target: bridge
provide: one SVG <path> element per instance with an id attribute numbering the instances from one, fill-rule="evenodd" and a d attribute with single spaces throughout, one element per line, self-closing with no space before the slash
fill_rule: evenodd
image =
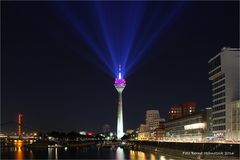
<path id="1" fill-rule="evenodd" d="M 6 135 L 1 133 L 0 136 L 1 143 L 1 147 L 8 146 L 15 146 L 19 148 L 20 148 L 26 144 L 30 144 L 37 140 L 37 134 L 36 130 L 29 127 L 25 127 L 23 124 L 23 114 L 19 113 L 17 117 L 17 121 L 11 121 L 3 123 L 1 123 L 1 127 L 4 126 L 11 124 L 17 124 L 17 132 L 13 135 Z M 23 128 L 28 129 L 32 131 L 34 132 L 32 133 L 26 134 L 23 132 Z"/>

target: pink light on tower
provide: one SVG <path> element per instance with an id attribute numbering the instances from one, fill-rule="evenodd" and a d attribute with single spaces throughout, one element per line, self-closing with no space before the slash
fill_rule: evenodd
<path id="1" fill-rule="evenodd" d="M 116 88 L 116 84 L 126 84 L 126 82 L 124 78 L 122 78 L 122 75 L 121 64 L 119 64 L 118 72 L 118 76 L 115 80 L 115 86 Z M 117 87 L 124 87 L 122 88 L 126 87 L 121 85 L 119 86 Z"/>

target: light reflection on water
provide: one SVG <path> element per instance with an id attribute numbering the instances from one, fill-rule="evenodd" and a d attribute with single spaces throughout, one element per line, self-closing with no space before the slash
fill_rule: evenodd
<path id="1" fill-rule="evenodd" d="M 134 160 L 138 158 L 137 157 L 135 151 L 131 150 L 130 151 L 130 160 Z"/>
<path id="2" fill-rule="evenodd" d="M 19 160 L 23 160 L 23 152 L 21 148 L 22 147 L 17 147 L 16 155 L 16 159 Z"/>
<path id="3" fill-rule="evenodd" d="M 154 154 L 152 152 L 150 155 L 150 160 L 156 160 L 156 158 Z"/>
<path id="4" fill-rule="evenodd" d="M 175 160 L 173 159 L 168 157 L 168 159 L 166 156 L 158 154 L 154 152 L 141 151 L 131 150 L 129 152 L 129 159 L 132 160 Z"/>
<path id="5" fill-rule="evenodd" d="M 119 160 L 124 160 L 125 158 L 124 154 L 124 150 L 122 148 L 118 147 L 116 151 L 116 159 Z"/>
<path id="6" fill-rule="evenodd" d="M 146 156 L 144 152 L 140 151 L 138 151 L 130 150 L 130 160 L 136 160 L 137 159 L 146 160 Z"/>
<path id="7" fill-rule="evenodd" d="M 166 160 L 165 156 L 160 156 L 160 160 Z"/>
<path id="8" fill-rule="evenodd" d="M 24 148 L 24 147 L 23 143 L 24 144 L 22 140 L 15 140 L 14 145 L 16 146 L 12 148 L 9 148 L 9 152 L 10 151 L 14 152 L 14 156 L 16 160 L 22 160 L 26 159 L 25 157 L 27 154 L 29 158 L 27 159 L 31 159 L 29 160 L 33 159 L 33 154 L 32 150 L 27 149 L 29 148 Z"/>
<path id="9" fill-rule="evenodd" d="M 15 148 L 16 151 L 15 154 L 16 152 L 15 156 L 17 160 L 23 160 L 24 156 L 23 158 L 23 153 L 22 149 L 23 145 L 23 141 L 21 140 L 15 140 L 14 143 L 16 147 Z"/>
<path id="10" fill-rule="evenodd" d="M 156 153 L 157 152 L 151 151 L 130 150 L 121 148 L 120 147 L 115 150 L 103 148 L 98 149 L 93 147 L 91 148 L 87 147 L 79 148 L 67 148 L 69 149 L 53 147 L 54 148 L 45 148 L 31 149 L 24 147 L 18 147 L 20 146 L 13 148 L 14 149 L 10 148 L 5 152 L 1 152 L 4 154 L 8 154 L 8 156 L 2 157 L 0 158 L 7 159 L 15 159 L 19 160 L 28 159 L 67 159 L 113 159 L 122 160 L 126 159 L 135 160 L 173 160 L 168 156 Z"/>
<path id="11" fill-rule="evenodd" d="M 55 148 L 55 159 L 58 159 L 58 150 L 59 149 Z"/>
<path id="12" fill-rule="evenodd" d="M 49 146 L 48 151 L 48 159 L 58 159 L 58 148 L 50 148 Z"/>

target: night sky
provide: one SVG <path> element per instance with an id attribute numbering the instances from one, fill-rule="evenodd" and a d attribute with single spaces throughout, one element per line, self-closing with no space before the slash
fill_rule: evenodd
<path id="1" fill-rule="evenodd" d="M 104 66 L 94 53 L 93 48 L 79 35 L 75 33 L 73 26 L 66 23 L 66 18 L 60 10 L 58 4 L 63 5 L 63 2 L 1 2 L 1 63 L 1 82 L 2 86 L 1 103 L 1 124 L 16 120 L 17 113 L 21 112 L 24 116 L 24 125 L 35 130 L 48 131 L 56 130 L 64 132 L 86 130 L 99 131 L 104 124 L 110 124 L 114 131 L 116 127 L 117 103 L 117 93 L 113 85 L 114 79 L 110 72 L 104 69 Z M 196 101 L 198 110 L 211 106 L 211 84 L 208 78 L 208 60 L 217 54 L 223 46 L 239 47 L 239 2 L 187 2 L 160 34 L 148 48 L 145 53 L 131 70 L 126 78 L 127 85 L 123 93 L 124 130 L 131 128 L 136 129 L 140 123 L 145 123 L 145 112 L 149 109 L 158 109 L 161 117 L 166 118 L 170 106 L 192 100 Z M 141 24 L 136 36 L 141 37 L 142 30 L 146 30 L 147 21 L 149 17 L 155 17 L 162 12 L 151 12 L 151 7 L 161 10 L 163 2 L 151 2 L 146 4 L 148 8 L 141 20 Z M 77 5 L 82 16 L 89 20 L 93 17 L 84 12 L 93 4 L 85 2 L 71 2 Z M 3 131 L 16 131 L 16 124 L 2 126 Z M 156 24 L 154 32 L 158 29 L 159 19 L 153 19 L 154 24 Z M 87 25 L 91 30 L 95 30 L 99 25 Z M 173 1 L 166 5 L 174 5 Z M 112 3 L 104 2 L 108 4 L 110 8 Z M 144 43 L 148 40 L 146 35 Z M 123 14 L 119 10 L 119 15 Z"/>

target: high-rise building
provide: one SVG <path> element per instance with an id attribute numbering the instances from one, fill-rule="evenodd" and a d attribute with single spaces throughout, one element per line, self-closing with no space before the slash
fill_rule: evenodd
<path id="1" fill-rule="evenodd" d="M 121 65 L 119 65 L 118 74 L 118 78 L 115 79 L 115 81 L 114 85 L 119 95 L 118 103 L 118 107 L 117 124 L 117 138 L 120 139 L 121 139 L 121 136 L 122 138 L 124 134 L 123 129 L 123 119 L 122 102 L 122 93 L 126 85 L 126 81 L 125 80 L 122 76 Z"/>
<path id="2" fill-rule="evenodd" d="M 147 110 L 146 113 L 146 126 L 147 126 L 149 130 L 154 130 L 159 126 L 160 122 L 162 122 L 166 120 L 161 118 L 160 119 L 159 111 L 157 110 Z"/>
<path id="3" fill-rule="evenodd" d="M 229 48 L 223 47 L 221 52 L 212 58 L 208 61 L 209 67 L 209 79 L 212 83 L 212 99 L 213 129 L 213 134 L 216 136 L 225 138 L 227 140 L 240 139 L 239 133 L 240 129 L 234 131 L 238 133 L 234 135 L 239 137 L 233 137 L 233 122 L 235 114 L 233 111 L 235 111 L 232 103 L 240 99 L 239 84 L 239 76 L 240 48 Z M 240 121 L 238 116 L 238 122 L 235 123 L 239 125 Z"/>
<path id="4" fill-rule="evenodd" d="M 169 118 L 172 119 L 178 118 L 189 115 L 195 112 L 196 110 L 196 102 L 192 101 L 187 101 L 189 102 L 181 103 L 183 104 L 173 105 L 170 109 L 169 114 Z"/>

